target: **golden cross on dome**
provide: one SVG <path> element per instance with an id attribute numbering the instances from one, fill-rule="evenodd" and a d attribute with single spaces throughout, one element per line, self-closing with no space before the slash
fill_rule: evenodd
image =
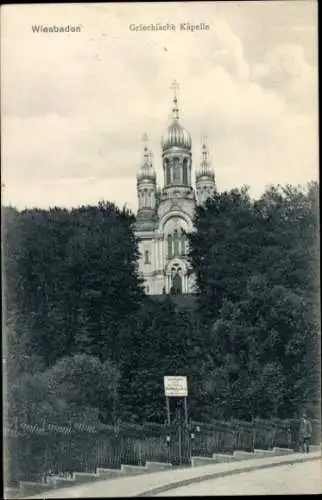
<path id="1" fill-rule="evenodd" d="M 207 137 L 208 136 L 204 135 L 201 137 L 202 151 L 202 156 L 204 161 L 207 161 L 208 159 L 207 141 Z"/>
<path id="2" fill-rule="evenodd" d="M 202 147 L 203 146 L 207 146 L 207 137 L 206 135 L 202 135 L 201 138 Z"/>
<path id="3" fill-rule="evenodd" d="M 175 100 L 177 96 L 176 92 L 179 88 L 179 85 L 177 81 L 175 80 L 173 80 L 173 81 L 170 88 L 174 91 L 174 96 Z"/>
<path id="4" fill-rule="evenodd" d="M 148 134 L 145 132 L 142 136 L 142 140 L 144 144 L 144 157 L 146 161 L 149 161 L 148 140 L 149 142 Z"/>
<path id="5" fill-rule="evenodd" d="M 177 96 L 176 92 L 179 87 L 179 85 L 176 80 L 174 80 L 170 88 L 174 91 L 173 105 L 172 114 L 172 118 L 177 121 L 179 118 L 179 113 L 177 100 Z"/>

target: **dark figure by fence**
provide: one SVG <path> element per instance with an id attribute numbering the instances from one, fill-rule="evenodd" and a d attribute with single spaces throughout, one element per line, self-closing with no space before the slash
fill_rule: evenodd
<path id="1" fill-rule="evenodd" d="M 306 413 L 304 413 L 300 426 L 300 435 L 302 446 L 303 452 L 309 453 L 309 447 L 312 435 L 312 425 L 309 419 L 308 418 Z"/>

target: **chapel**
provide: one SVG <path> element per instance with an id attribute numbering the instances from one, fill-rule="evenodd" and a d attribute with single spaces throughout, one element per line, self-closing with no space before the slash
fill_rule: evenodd
<path id="1" fill-rule="evenodd" d="M 188 130 L 183 127 L 180 120 L 177 92 L 178 86 L 175 81 L 172 86 L 173 93 L 172 120 L 161 139 L 161 153 L 163 176 L 162 186 L 158 185 L 156 172 L 154 166 L 151 152 L 148 147 L 148 136 L 144 135 L 145 143 L 142 162 L 137 173 L 137 183 L 138 209 L 135 226 L 135 233 L 139 241 L 139 248 L 140 254 L 139 267 L 144 280 L 145 293 L 149 295 L 174 294 L 193 294 L 195 290 L 195 279 L 193 271 L 187 258 L 188 248 L 188 242 L 187 235 L 194 230 L 193 221 L 196 204 L 202 204 L 216 191 L 215 175 L 210 163 L 208 150 L 205 139 L 201 145 L 201 160 L 195 172 L 192 163 L 192 139 Z"/>

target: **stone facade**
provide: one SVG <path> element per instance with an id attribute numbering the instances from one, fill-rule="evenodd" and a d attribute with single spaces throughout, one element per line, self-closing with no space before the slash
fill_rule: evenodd
<path id="1" fill-rule="evenodd" d="M 193 175 L 191 150 L 192 142 L 190 133 L 180 125 L 177 97 L 175 93 L 173 101 L 172 122 L 161 139 L 163 175 L 164 179 L 162 190 L 157 185 L 156 175 L 152 161 L 152 156 L 146 144 L 144 150 L 143 162 L 137 174 L 138 210 L 135 231 L 139 241 L 140 259 L 139 264 L 140 270 L 144 278 L 145 290 L 147 294 L 158 295 L 165 293 L 186 294 L 193 293 L 195 288 L 195 280 L 193 272 L 187 258 L 188 248 L 187 235 L 193 231 L 193 220 L 196 203 L 203 203 L 216 189 L 214 174 L 208 161 L 208 153 L 206 145 L 202 145 L 202 160 L 195 176 L 196 193 L 192 186 Z"/>

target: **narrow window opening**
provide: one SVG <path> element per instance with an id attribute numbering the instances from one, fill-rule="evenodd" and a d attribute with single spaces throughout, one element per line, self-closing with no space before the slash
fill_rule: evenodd
<path id="1" fill-rule="evenodd" d="M 150 264 L 150 252 L 147 250 L 145 250 L 144 255 L 145 260 L 144 263 L 146 264 Z"/>

